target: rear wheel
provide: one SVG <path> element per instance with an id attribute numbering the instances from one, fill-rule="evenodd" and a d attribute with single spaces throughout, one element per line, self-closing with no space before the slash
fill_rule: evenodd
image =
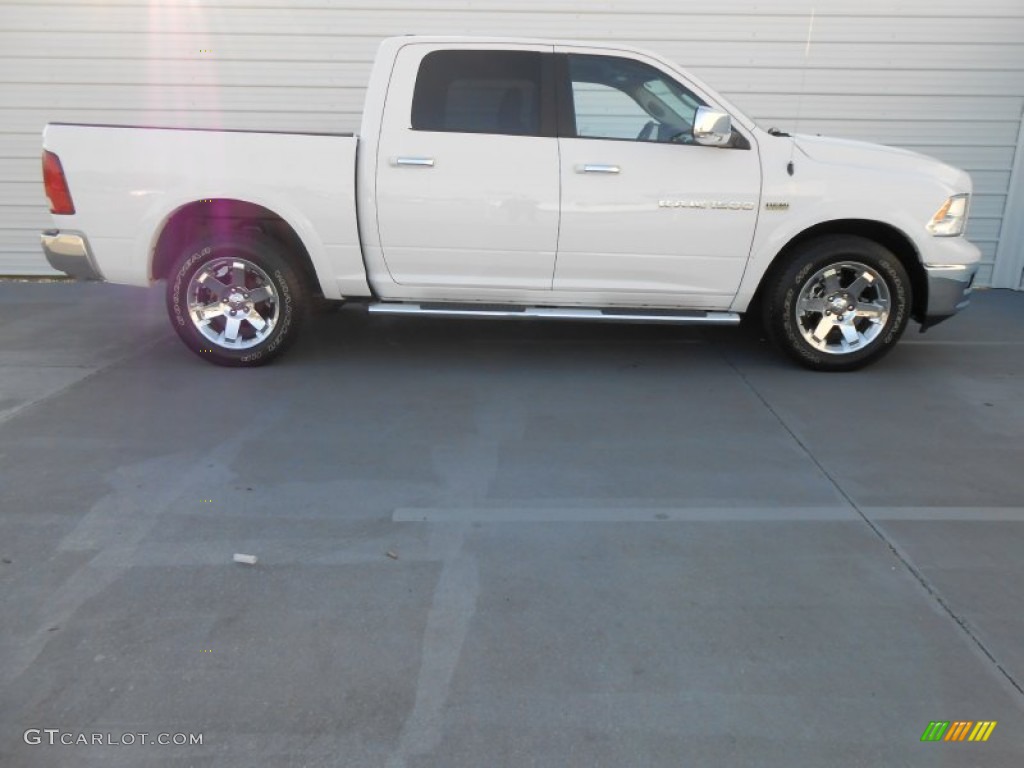
<path id="1" fill-rule="evenodd" d="M 219 365 L 239 367 L 265 364 L 285 351 L 297 334 L 308 296 L 301 274 L 288 260 L 281 247 L 270 239 L 240 236 L 227 242 L 208 241 L 197 245 L 180 258 L 171 271 L 167 287 L 167 304 L 173 327 L 187 347 L 202 358 Z"/>
<path id="2" fill-rule="evenodd" d="M 841 371 L 857 369 L 878 360 L 896 344 L 907 324 L 911 303 L 911 289 L 909 277 L 897 257 L 879 243 L 856 236 L 829 236 L 809 242 L 799 247 L 767 286 L 763 311 L 765 326 L 775 343 L 806 367 L 824 371 Z"/>

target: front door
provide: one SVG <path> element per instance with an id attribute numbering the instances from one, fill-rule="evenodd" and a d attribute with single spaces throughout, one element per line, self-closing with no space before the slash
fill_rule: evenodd
<path id="1" fill-rule="evenodd" d="M 403 286 L 434 288 L 436 296 L 456 295 L 446 289 L 550 290 L 557 244 L 559 212 L 559 165 L 555 123 L 551 46 L 508 45 L 497 49 L 446 46 L 442 51 L 426 44 L 404 46 L 397 59 L 387 98 L 377 160 L 377 221 L 384 260 L 394 281 Z"/>
<path id="2" fill-rule="evenodd" d="M 738 132 L 731 148 L 704 147 L 693 143 L 692 126 L 697 107 L 708 103 L 653 63 L 603 54 L 570 53 L 560 58 L 563 111 L 561 128 L 562 218 L 554 290 L 593 293 L 596 303 L 620 303 L 631 295 L 654 294 L 653 303 L 699 308 L 726 308 L 738 289 L 750 251 L 758 213 L 761 177 L 757 147 Z"/>

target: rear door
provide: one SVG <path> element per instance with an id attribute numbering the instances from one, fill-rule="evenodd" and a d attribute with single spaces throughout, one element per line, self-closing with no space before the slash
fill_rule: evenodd
<path id="1" fill-rule="evenodd" d="M 524 45 L 474 46 L 411 44 L 400 49 L 387 96 L 377 158 L 377 222 L 384 260 L 394 281 L 402 286 L 435 287 L 442 296 L 445 287 L 550 291 L 553 273 L 559 222 L 559 164 L 555 122 L 553 59 L 551 46 Z"/>
<path id="2" fill-rule="evenodd" d="M 727 308 L 738 288 L 750 251 L 760 200 L 761 172 L 756 144 L 738 131 L 733 148 L 705 147 L 692 142 L 692 124 L 697 107 L 713 105 L 656 61 L 568 47 L 560 59 L 562 206 L 561 231 L 554 290 L 592 293 L 598 303 L 611 296 L 620 301 L 624 294 L 656 294 L 655 301 L 669 305 L 709 308 Z"/>

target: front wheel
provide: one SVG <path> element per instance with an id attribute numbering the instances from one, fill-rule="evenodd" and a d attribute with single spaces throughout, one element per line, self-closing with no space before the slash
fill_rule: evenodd
<path id="1" fill-rule="evenodd" d="M 173 327 L 187 347 L 202 358 L 219 365 L 238 367 L 263 365 L 281 354 L 294 340 L 307 302 L 305 287 L 299 272 L 289 261 L 280 246 L 269 239 L 238 236 L 226 242 L 210 241 L 198 244 L 186 252 L 173 267 L 167 287 L 167 305 Z"/>
<path id="2" fill-rule="evenodd" d="M 874 362 L 890 351 L 902 334 L 908 321 L 911 303 L 911 286 L 906 270 L 892 252 L 874 241 L 855 236 L 828 236 L 803 244 L 791 256 L 788 264 L 775 274 L 765 289 L 764 322 L 769 335 L 778 346 L 806 367 L 824 371 L 854 370 Z"/>

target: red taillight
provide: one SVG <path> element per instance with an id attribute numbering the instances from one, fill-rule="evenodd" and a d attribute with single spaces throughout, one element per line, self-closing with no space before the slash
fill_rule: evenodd
<path id="1" fill-rule="evenodd" d="M 60 160 L 56 154 L 45 150 L 42 157 L 43 175 L 46 194 L 51 204 L 50 212 L 59 215 L 71 215 L 75 213 L 75 209 Z"/>

